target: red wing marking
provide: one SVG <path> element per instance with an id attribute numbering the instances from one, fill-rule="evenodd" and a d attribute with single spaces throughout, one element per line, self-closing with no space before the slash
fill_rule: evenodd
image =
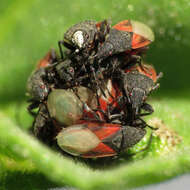
<path id="1" fill-rule="evenodd" d="M 114 134 L 119 130 L 120 130 L 120 125 L 116 124 L 100 123 L 90 123 L 89 125 L 88 123 L 88 128 L 101 140 L 102 140 Z"/>
<path id="2" fill-rule="evenodd" d="M 113 28 L 118 30 L 121 31 L 133 32 L 132 26 L 130 20 L 125 20 L 123 21 L 122 21 L 112 27 Z"/>
<path id="3" fill-rule="evenodd" d="M 89 158 L 101 157 L 112 156 L 116 155 L 117 153 L 112 149 L 108 146 L 103 143 L 99 143 L 99 145 L 95 148 L 87 153 L 82 155 L 82 157 Z"/>
<path id="4" fill-rule="evenodd" d="M 102 140 L 114 134 L 119 130 L 120 130 L 121 126 L 118 124 L 105 123 L 97 122 L 90 122 L 83 120 L 82 121 L 81 119 L 80 124 L 83 124 L 90 130 L 101 140 Z"/>
<path id="5" fill-rule="evenodd" d="M 38 62 L 37 66 L 37 70 L 38 69 L 42 67 L 47 67 L 51 62 L 52 57 L 51 56 L 51 51 L 50 51 Z"/>
<path id="6" fill-rule="evenodd" d="M 145 38 L 137 34 L 133 33 L 132 42 L 132 49 L 135 49 L 139 48 L 144 47 L 150 44 L 151 42 L 152 41 L 148 40 Z"/>
<path id="7" fill-rule="evenodd" d="M 108 110 L 107 109 L 108 103 L 105 98 L 100 97 L 99 100 L 100 105 L 100 109 L 102 109 L 104 111 Z"/>

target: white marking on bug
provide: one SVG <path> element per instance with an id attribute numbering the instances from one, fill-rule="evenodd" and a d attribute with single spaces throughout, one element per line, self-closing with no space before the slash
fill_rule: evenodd
<path id="1" fill-rule="evenodd" d="M 79 51 L 79 49 L 76 49 L 75 52 L 78 53 Z"/>
<path id="2" fill-rule="evenodd" d="M 84 43 L 83 31 L 82 33 L 82 31 L 78 31 L 74 33 L 73 36 L 72 40 L 74 44 L 75 43 L 79 48 L 83 48 L 82 47 Z"/>

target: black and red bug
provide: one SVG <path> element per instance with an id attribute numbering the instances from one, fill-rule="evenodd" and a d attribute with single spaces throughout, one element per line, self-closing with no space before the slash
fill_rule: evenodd
<path id="1" fill-rule="evenodd" d="M 117 83 L 127 99 L 127 107 L 128 111 L 131 115 L 131 119 L 127 118 L 129 120 L 135 120 L 135 117 L 138 117 L 150 114 L 154 111 L 152 107 L 148 104 L 146 102 L 147 98 L 153 90 L 157 89 L 159 87 L 159 83 L 157 83 L 158 79 L 162 76 L 162 73 L 157 74 L 153 66 L 145 64 L 143 64 L 143 68 L 147 69 L 146 70 L 146 71 L 139 66 L 140 65 L 136 65 L 133 67 L 124 71 L 120 71 L 120 75 L 114 75 L 116 76 L 114 80 L 116 80 L 116 84 Z M 142 109 L 146 111 L 148 112 L 140 114 Z"/>
<path id="2" fill-rule="evenodd" d="M 94 158 L 101 157 L 116 156 L 121 152 L 133 146 L 139 142 L 143 138 L 146 133 L 146 131 L 144 128 L 127 126 L 122 126 L 118 124 L 91 122 L 84 121 L 79 124 L 76 124 L 68 127 L 61 130 L 57 137 L 56 137 L 58 145 L 62 150 L 72 155 L 87 158 Z"/>
<path id="3" fill-rule="evenodd" d="M 62 59 L 63 58 L 63 54 L 62 45 L 63 45 L 69 49 L 73 52 L 77 54 L 82 52 L 83 56 L 87 56 L 87 57 L 93 52 L 90 52 L 96 50 L 97 46 L 97 44 L 102 42 L 105 40 L 105 36 L 109 33 L 109 29 L 110 27 L 107 21 L 108 20 L 105 20 L 101 22 L 99 22 L 91 20 L 87 20 L 74 25 L 67 30 L 64 35 L 64 39 L 58 42 L 59 47 L 61 55 Z"/>
<path id="4" fill-rule="evenodd" d="M 124 52 L 126 52 L 126 54 L 135 55 L 141 53 L 148 45 L 154 41 L 154 34 L 150 28 L 146 25 L 140 22 L 131 20 L 124 20 L 115 25 L 111 28 L 110 29 L 109 33 L 104 43 L 100 44 L 98 51 L 96 55 L 98 60 L 104 59 L 112 55 L 117 54 Z"/>

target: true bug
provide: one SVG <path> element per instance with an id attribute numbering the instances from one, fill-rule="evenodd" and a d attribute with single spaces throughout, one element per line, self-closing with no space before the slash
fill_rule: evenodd
<path id="1" fill-rule="evenodd" d="M 30 96 L 34 99 L 39 101 L 44 99 L 48 94 L 48 87 L 45 82 L 44 79 L 46 76 L 46 72 L 45 68 L 51 65 L 55 59 L 53 56 L 54 56 L 54 52 L 53 54 L 52 51 L 49 51 L 38 63 L 35 70 L 31 75 L 28 80 L 27 85 L 27 91 Z"/>
<path id="2" fill-rule="evenodd" d="M 129 73 L 126 69 L 125 71 L 126 73 L 124 77 L 124 88 L 126 93 L 131 101 L 132 105 L 132 106 L 136 111 L 137 114 L 139 107 L 143 105 L 145 109 L 147 108 L 152 114 L 153 110 L 145 103 L 146 99 L 153 90 L 157 89 L 160 85 L 160 84 L 156 82 L 161 78 L 163 74 L 161 73 L 157 74 L 153 66 L 147 64 L 143 64 L 143 68 L 145 68 L 145 70 L 142 70 L 140 66 L 137 65 L 130 69 L 130 71 Z"/>
<path id="3" fill-rule="evenodd" d="M 148 65 L 144 65 L 142 66 L 146 68 L 146 71 L 142 70 L 141 69 L 138 65 L 137 65 L 130 69 L 131 70 L 120 71 L 120 73 L 114 76 L 116 80 L 116 84 L 117 83 L 127 99 L 127 103 L 128 112 L 132 116 L 128 116 L 132 118 L 131 119 L 127 118 L 128 120 L 132 120 L 132 121 L 136 118 L 134 117 L 142 116 L 150 114 L 154 111 L 152 107 L 148 104 L 146 102 L 147 97 L 148 97 L 151 92 L 159 87 L 159 83 L 157 83 L 157 80 L 162 76 L 162 72 L 158 75 L 157 75 L 155 70 L 152 66 Z M 140 113 L 143 108 L 148 113 Z"/>
<path id="4" fill-rule="evenodd" d="M 106 57 L 124 52 L 129 53 L 132 55 L 141 53 L 150 43 L 154 41 L 154 35 L 151 29 L 146 25 L 140 22 L 131 20 L 124 20 L 113 26 L 110 30 L 109 34 L 104 43 L 100 44 L 96 57 L 97 56 L 98 59 L 105 59 Z"/>
<path id="5" fill-rule="evenodd" d="M 106 20 L 102 21 L 103 22 L 98 22 L 90 20 L 88 21 L 86 21 L 78 23 L 71 27 L 65 32 L 63 41 L 59 41 L 58 43 L 61 55 L 61 57 L 63 57 L 62 44 L 66 47 L 70 49 L 76 53 L 79 53 L 81 50 L 83 55 L 84 56 L 89 56 L 89 53 L 91 53 L 91 51 L 96 49 L 97 43 L 105 41 L 104 40 L 106 35 L 109 31 L 109 25 Z"/>
<path id="6" fill-rule="evenodd" d="M 57 56 L 54 50 L 50 50 L 38 63 L 35 70 L 33 72 L 30 76 L 27 82 L 27 94 L 30 98 L 29 102 L 31 102 L 31 103 L 28 107 L 29 112 L 33 115 L 35 114 L 31 111 L 35 108 L 38 107 L 39 104 L 46 99 L 49 93 L 50 89 L 50 85 L 48 80 L 46 68 L 51 66 L 51 65 L 57 61 Z"/>
<path id="7" fill-rule="evenodd" d="M 86 158 L 92 158 L 112 156 L 116 156 L 121 152 L 131 147 L 137 143 L 143 138 L 146 133 L 145 129 L 140 127 L 122 126 L 118 124 L 103 123 L 93 122 L 88 122 L 84 121 L 79 124 L 72 125 L 67 128 L 61 130 L 57 137 L 56 137 L 58 145 L 62 150 L 72 155 L 78 156 Z"/>

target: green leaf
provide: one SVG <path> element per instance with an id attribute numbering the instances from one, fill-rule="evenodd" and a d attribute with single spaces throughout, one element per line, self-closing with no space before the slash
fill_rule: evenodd
<path id="1" fill-rule="evenodd" d="M 0 7 L 0 21 L 1 25 L 0 34 L 0 134 L 0 186 L 3 189 L 45 189 L 53 187 L 66 186 L 76 187 L 80 189 L 125 189 L 159 182 L 190 171 L 190 163 L 189 152 L 190 142 L 189 135 L 190 129 L 188 128 L 190 121 L 189 116 L 190 112 L 189 91 L 189 72 L 190 26 L 189 19 L 190 5 L 187 0 L 176 1 L 130 0 L 110 1 L 105 0 L 88 2 L 84 0 L 63 1 L 59 0 L 49 1 L 35 0 L 31 1 L 27 0 L 2 0 Z M 64 157 L 43 145 L 30 135 L 29 129 L 32 124 L 32 119 L 26 111 L 27 105 L 25 95 L 25 88 L 27 79 L 38 60 L 52 47 L 57 49 L 57 41 L 62 39 L 63 34 L 69 26 L 83 20 L 91 19 L 102 20 L 106 18 L 112 18 L 113 24 L 126 19 L 132 19 L 141 21 L 149 25 L 155 32 L 156 40 L 152 45 L 145 59 L 150 63 L 154 65 L 158 71 L 164 71 L 164 76 L 161 82 L 161 87 L 150 102 L 153 106 L 155 110 L 154 114 L 147 118 L 148 121 L 153 120 L 153 117 L 163 121 L 170 130 L 174 130 L 182 141 L 178 144 L 173 146 L 165 139 L 164 141 L 154 135 L 152 143 L 148 150 L 129 159 L 120 159 L 114 162 L 113 166 L 109 162 L 97 167 L 91 168 L 87 165 Z M 147 144 L 149 132 L 145 139 L 134 147 L 130 152 L 135 152 L 139 150 Z M 125 153 L 122 158 L 126 158 Z"/>

